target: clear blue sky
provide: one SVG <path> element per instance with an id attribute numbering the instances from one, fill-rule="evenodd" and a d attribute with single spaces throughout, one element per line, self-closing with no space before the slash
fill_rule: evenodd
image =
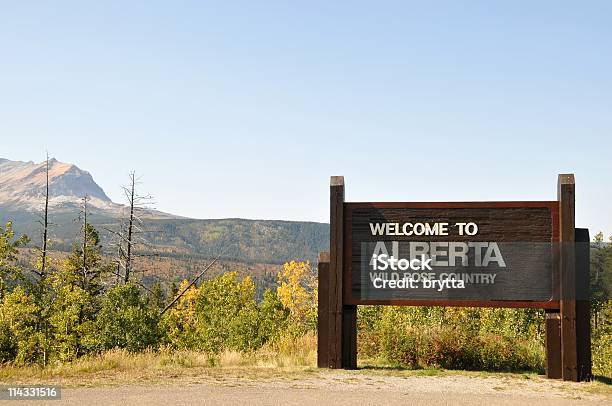
<path id="1" fill-rule="evenodd" d="M 348 201 L 555 200 L 557 173 L 575 172 L 577 181 L 577 225 L 612 233 L 612 156 L 612 2 L 517 1 L 379 2 L 303 1 L 186 2 L 2 1 L 0 5 L 0 156 L 12 159 L 42 161 L 47 148 L 53 156 L 88 170 L 113 199 L 120 201 L 120 187 L 132 169 L 143 175 L 143 191 L 155 195 L 160 210 L 198 218 L 234 217 L 328 221 L 328 176 L 340 174 L 346 176 Z"/>

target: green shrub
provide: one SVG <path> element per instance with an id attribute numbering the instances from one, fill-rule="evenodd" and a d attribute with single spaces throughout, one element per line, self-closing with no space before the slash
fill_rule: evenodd
<path id="1" fill-rule="evenodd" d="M 9 323 L 3 315 L 3 312 L 0 312 L 0 363 L 5 363 L 14 360 L 17 355 L 18 348 L 17 341 L 15 337 L 12 332 L 11 327 Z"/>
<path id="2" fill-rule="evenodd" d="M 0 357 L 2 357 L 2 361 L 14 361 L 18 364 L 24 364 L 36 362 L 41 355 L 43 338 L 41 332 L 37 330 L 38 315 L 40 310 L 34 301 L 33 297 L 24 290 L 21 286 L 18 286 L 5 296 L 0 307 Z"/>
<path id="3" fill-rule="evenodd" d="M 200 287 L 196 300 L 195 309 L 196 319 L 195 326 L 198 343 L 198 348 L 213 353 L 218 353 L 226 349 L 244 351 L 255 348 L 261 345 L 257 330 L 257 306 L 255 300 L 255 286 L 252 280 L 248 277 L 239 283 L 236 272 L 231 272 L 203 282 Z"/>
<path id="4" fill-rule="evenodd" d="M 266 343 L 276 338 L 286 329 L 289 311 L 282 305 L 276 293 L 270 290 L 265 292 L 262 302 L 258 304 L 255 299 L 256 295 L 256 288 L 251 278 L 247 277 L 239 281 L 235 272 L 231 272 L 203 282 L 198 289 L 195 301 L 195 332 L 196 340 L 195 347 L 213 353 L 217 353 L 227 350 L 246 352 L 260 348 Z"/>
<path id="5" fill-rule="evenodd" d="M 358 347 L 360 356 L 370 357 L 385 361 L 394 365 L 411 368 L 436 367 L 451 369 L 474 370 L 514 371 L 523 370 L 542 371 L 544 362 L 543 346 L 538 339 L 523 339 L 522 337 L 532 330 L 526 322 L 521 328 L 512 327 L 509 322 L 504 321 L 505 317 L 515 321 L 534 317 L 534 313 L 523 314 L 519 311 L 504 309 L 463 309 L 388 307 L 378 310 L 365 305 L 358 313 L 359 338 Z"/>
<path id="6" fill-rule="evenodd" d="M 597 316 L 599 320 L 597 324 L 592 323 L 592 351 L 593 373 L 595 375 L 612 378 L 612 300 L 608 300 L 598 302 Z"/>
<path id="7" fill-rule="evenodd" d="M 612 333 L 605 333 L 595 337 L 592 343 L 593 375 L 604 376 L 602 377 L 612 378 Z"/>
<path id="8" fill-rule="evenodd" d="M 440 327 L 432 329 L 425 329 L 420 333 L 423 337 L 422 342 L 422 356 L 420 360 L 422 366 L 434 366 L 449 369 L 457 369 L 468 370 L 479 369 L 479 346 L 478 337 L 471 334 L 459 328 L 447 327 Z"/>
<path id="9" fill-rule="evenodd" d="M 259 311 L 258 334 L 262 343 L 263 344 L 267 342 L 276 340 L 286 331 L 286 327 L 288 323 L 289 309 L 285 308 L 278 298 L 277 293 L 271 290 L 266 290 L 263 295 L 263 299 L 259 306 Z"/>
<path id="10" fill-rule="evenodd" d="M 101 309 L 95 321 L 95 327 L 97 334 L 95 345 L 101 349 L 124 348 L 131 352 L 140 351 L 152 347 L 156 347 L 160 338 L 158 327 L 159 316 L 157 310 L 149 306 L 147 297 L 141 294 L 138 287 L 132 284 L 118 285 L 108 290 L 101 303 Z"/>

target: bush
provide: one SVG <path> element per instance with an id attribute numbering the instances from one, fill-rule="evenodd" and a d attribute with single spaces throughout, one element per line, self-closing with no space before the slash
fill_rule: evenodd
<path id="1" fill-rule="evenodd" d="M 285 308 L 274 291 L 265 290 L 261 303 L 256 302 L 256 288 L 251 278 L 247 277 L 240 281 L 234 271 L 203 282 L 199 288 L 191 287 L 164 316 L 161 325 L 166 332 L 165 343 L 172 348 L 189 349 L 201 349 L 211 353 L 219 353 L 226 350 L 244 352 L 258 349 L 266 343 L 277 339 L 286 328 L 289 310 Z M 187 286 L 188 282 L 184 281 L 178 291 L 182 292 Z"/>
<path id="2" fill-rule="evenodd" d="M 41 345 L 42 339 L 42 335 L 36 328 L 38 317 L 40 310 L 34 301 L 33 297 L 27 293 L 21 286 L 17 286 L 14 290 L 6 295 L 0 307 L 0 360 L 5 362 L 8 361 L 14 361 L 18 364 L 25 364 L 35 362 L 38 360 L 42 352 Z"/>
<path id="3" fill-rule="evenodd" d="M 454 369 L 469 370 L 480 369 L 480 350 L 483 349 L 478 339 L 478 337 L 460 328 L 448 327 L 440 327 L 431 329 L 424 329 L 421 334 L 422 336 L 423 353 L 420 360 L 421 366 L 434 366 L 449 369 Z"/>
<path id="4" fill-rule="evenodd" d="M 97 333 L 96 346 L 101 349 L 124 348 L 131 352 L 140 351 L 150 347 L 156 347 L 160 338 L 158 327 L 159 318 L 157 310 L 149 307 L 147 297 L 142 295 L 137 287 L 131 283 L 124 285 L 118 285 L 108 290 L 102 301 L 101 309 L 95 321 L 95 326 Z"/>
<path id="5" fill-rule="evenodd" d="M 283 306 L 289 310 L 288 316 L 289 320 L 288 327 L 288 333 L 298 336 L 304 334 L 309 331 L 315 331 L 317 324 L 317 280 L 308 262 L 291 261 L 283 265 L 283 269 L 278 273 L 278 279 L 277 296 Z"/>
<path id="6" fill-rule="evenodd" d="M 598 312 L 597 316 L 600 320 L 596 325 L 592 322 L 592 349 L 593 371 L 594 375 L 604 376 L 602 377 L 612 378 L 612 300 L 598 302 Z"/>
<path id="7" fill-rule="evenodd" d="M 255 286 L 252 280 L 248 277 L 239 283 L 236 272 L 230 272 L 210 280 L 203 282 L 199 289 L 195 307 L 196 315 L 196 332 L 198 339 L 198 348 L 214 353 L 218 353 L 226 349 L 240 351 L 257 348 L 262 344 L 258 332 L 257 306 L 255 300 Z"/>
<path id="8" fill-rule="evenodd" d="M 18 348 L 17 341 L 15 337 L 12 332 L 11 327 L 8 321 L 3 315 L 4 311 L 0 311 L 0 363 L 5 363 L 14 360 L 17 355 Z"/>
<path id="9" fill-rule="evenodd" d="M 603 376 L 603 377 L 612 378 L 612 333 L 605 333 L 595 337 L 592 344 L 593 370 L 594 375 Z"/>
<path id="10" fill-rule="evenodd" d="M 63 286 L 58 288 L 58 292 L 53 305 L 53 310 L 50 316 L 50 325 L 54 332 L 52 345 L 56 357 L 62 361 L 70 361 L 96 348 L 95 344 L 97 332 L 92 327 L 93 321 L 85 317 L 86 309 L 90 304 L 92 300 L 91 296 L 85 291 L 77 286 Z"/>
<path id="11" fill-rule="evenodd" d="M 518 331 L 508 332 L 504 323 L 497 325 L 496 331 L 488 332 L 486 327 L 491 320 L 502 316 L 505 309 L 495 309 L 503 312 L 489 312 L 489 309 L 455 309 L 433 308 L 385 307 L 382 311 L 365 306 L 358 313 L 359 336 L 358 347 L 360 355 L 367 357 L 374 357 L 397 366 L 412 368 L 437 367 L 448 369 L 511 371 L 524 370 L 543 371 L 544 361 L 544 349 L 538 340 L 518 338 Z M 534 316 L 517 314 L 510 312 L 520 319 Z"/>
<path id="12" fill-rule="evenodd" d="M 288 318 L 290 313 L 289 309 L 285 308 L 274 291 L 270 290 L 265 290 L 262 301 L 259 305 L 259 322 L 258 333 L 261 338 L 262 343 L 276 340 L 286 331 L 286 327 L 288 323 Z"/>
<path id="13" fill-rule="evenodd" d="M 196 331 L 196 301 L 201 291 L 196 287 L 192 285 L 164 315 L 161 321 L 161 329 L 165 332 L 164 337 L 164 343 L 168 346 L 175 349 L 188 349 L 197 348 L 198 344 L 198 339 Z M 178 292 L 183 292 L 190 283 L 185 279 L 178 288 Z"/>

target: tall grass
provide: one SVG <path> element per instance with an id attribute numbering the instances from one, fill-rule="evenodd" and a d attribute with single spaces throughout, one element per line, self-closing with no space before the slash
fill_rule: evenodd
<path id="1" fill-rule="evenodd" d="M 413 369 L 426 368 L 438 368 L 463 370 L 505 371 L 512 372 L 527 371 L 544 373 L 544 351 L 542 345 L 533 340 L 527 340 L 490 333 L 475 334 L 448 326 L 405 326 L 389 331 L 384 330 L 378 333 L 365 332 L 360 334 L 360 353 L 365 363 L 376 365 L 386 365 Z"/>
<path id="2" fill-rule="evenodd" d="M 299 337 L 284 337 L 274 344 L 268 344 L 257 350 L 249 352 L 227 351 L 215 354 L 194 350 L 180 350 L 165 348 L 134 353 L 123 349 L 110 350 L 97 355 L 88 355 L 71 362 L 56 362 L 44 368 L 37 366 L 15 366 L 7 364 L 0 367 L 0 382 L 22 380 L 26 381 L 59 378 L 77 378 L 84 379 L 104 376 L 108 373 L 131 380 L 158 375 L 162 376 L 189 369 L 218 369 L 244 367 L 267 369 L 279 369 L 311 367 L 316 366 L 316 335 L 312 333 Z"/>

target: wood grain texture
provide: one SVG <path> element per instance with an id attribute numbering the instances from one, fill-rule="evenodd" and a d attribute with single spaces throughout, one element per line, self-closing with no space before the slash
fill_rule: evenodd
<path id="1" fill-rule="evenodd" d="M 561 299 L 560 303 L 561 319 L 561 336 L 562 374 L 563 380 L 578 381 L 577 352 L 576 309 L 576 293 L 575 289 L 576 279 L 575 256 L 575 186 L 574 175 L 562 175 L 558 177 L 559 220 L 560 232 L 560 273 Z"/>
<path id="2" fill-rule="evenodd" d="M 562 377 L 561 356 L 561 332 L 560 319 L 561 317 L 558 309 L 546 310 L 546 315 L 545 326 L 546 332 L 545 336 L 546 358 L 546 376 L 550 379 L 558 379 Z"/>
<path id="3" fill-rule="evenodd" d="M 345 305 L 343 308 L 343 320 L 342 343 L 342 369 L 357 369 L 357 306 L 353 305 Z"/>
<path id="4" fill-rule="evenodd" d="M 591 335 L 590 314 L 590 302 L 588 299 L 590 296 L 589 288 L 590 274 L 590 239 L 588 229 L 583 229 L 575 228 L 576 253 L 576 280 L 577 290 L 580 292 L 576 302 L 576 319 L 577 341 L 577 359 L 578 381 L 590 381 L 592 377 Z"/>
<path id="5" fill-rule="evenodd" d="M 329 329 L 329 368 L 342 368 L 342 331 L 343 327 L 342 316 L 343 297 L 342 293 L 343 285 L 343 255 L 342 255 L 344 243 L 343 237 L 344 217 L 344 181 L 343 177 L 332 177 L 330 183 L 330 262 L 329 295 L 330 316 Z"/>
<path id="6" fill-rule="evenodd" d="M 318 279 L 317 334 L 317 365 L 321 368 L 327 368 L 329 365 L 329 324 L 330 320 L 329 307 L 329 268 L 330 264 L 328 251 L 319 254 L 318 267 Z"/>
<path id="7" fill-rule="evenodd" d="M 560 306 L 560 302 L 556 300 L 546 301 L 522 301 L 500 300 L 411 300 L 404 300 L 400 299 L 386 300 L 355 300 L 349 299 L 349 302 L 357 305 L 380 305 L 403 306 L 432 306 L 455 307 L 475 307 L 498 308 L 534 308 L 558 310 Z"/>
<path id="8" fill-rule="evenodd" d="M 528 202 L 441 202 L 425 203 L 421 202 L 387 203 L 345 203 L 344 278 L 344 304 L 431 305 L 454 306 L 519 307 L 557 308 L 559 304 L 552 295 L 553 259 L 551 254 L 547 260 L 546 279 L 540 280 L 540 286 L 536 286 L 529 280 L 518 277 L 516 286 L 499 286 L 500 292 L 504 292 L 508 297 L 500 296 L 500 300 L 481 300 L 476 290 L 462 292 L 468 297 L 429 297 L 415 296 L 414 301 L 396 297 L 387 300 L 360 294 L 363 281 L 358 274 L 361 264 L 359 252 L 362 242 L 387 241 L 443 241 L 472 242 L 481 241 L 541 243 L 549 254 L 548 244 L 558 241 L 558 213 L 559 203 L 555 201 L 532 201 Z M 479 227 L 479 235 L 425 236 L 416 237 L 400 236 L 372 236 L 369 227 L 370 222 L 412 223 L 419 222 L 448 222 L 467 221 L 474 221 Z M 527 255 L 515 255 L 516 268 L 528 268 L 530 263 L 545 267 L 539 263 L 541 253 L 533 251 L 537 258 L 531 258 Z M 537 300 L 521 300 L 527 297 L 537 297 L 542 298 Z M 525 265 L 519 264 L 525 256 Z"/>

